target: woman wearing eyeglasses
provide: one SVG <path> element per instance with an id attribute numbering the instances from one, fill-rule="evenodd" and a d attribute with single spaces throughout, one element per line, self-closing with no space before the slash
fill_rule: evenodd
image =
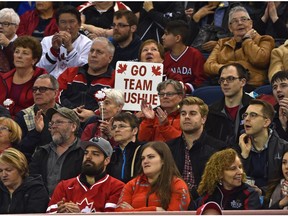
<path id="1" fill-rule="evenodd" d="M 20 127 L 13 119 L 6 117 L 0 117 L 0 154 L 6 149 L 12 147 L 17 148 L 18 146 L 18 144 L 21 140 L 22 135 L 22 131 Z"/>
<path id="2" fill-rule="evenodd" d="M 81 140 L 85 141 L 89 141 L 91 138 L 100 136 L 101 137 L 107 140 L 113 145 L 115 143 L 112 137 L 111 130 L 111 122 L 110 122 L 113 118 L 115 116 L 121 112 L 124 105 L 124 95 L 122 91 L 114 89 L 102 89 L 105 93 L 106 97 L 104 101 L 102 102 L 102 106 L 99 107 L 99 115 L 97 116 L 92 117 L 88 122 L 82 133 L 81 138 Z"/>
<path id="3" fill-rule="evenodd" d="M 42 52 L 42 48 L 40 42 L 35 38 L 31 36 L 24 36 L 17 38 L 14 42 L 14 62 L 15 68 L 8 72 L 4 74 L 0 77 L 0 104 L 5 106 L 9 110 L 12 117 L 13 117 L 20 111 L 30 106 L 34 103 L 33 98 L 32 90 L 33 84 L 37 77 L 43 74 L 47 73 L 45 69 L 36 67 L 35 65 L 41 57 Z"/>
<path id="4" fill-rule="evenodd" d="M 127 183 L 124 187 L 120 196 L 116 210 L 121 212 L 134 211 L 186 211 L 190 202 L 190 197 L 187 185 L 184 180 L 182 180 L 170 150 L 166 143 L 154 141 L 156 142 L 150 142 L 143 146 L 141 152 L 141 167 L 139 173 L 139 175 Z"/>
<path id="5" fill-rule="evenodd" d="M 180 82 L 173 80 L 169 79 L 158 84 L 157 89 L 160 102 L 160 106 L 153 109 L 151 105 L 147 104 L 145 100 L 142 101 L 141 106 L 141 110 L 144 118 L 140 125 L 138 136 L 139 141 L 167 141 L 175 138 L 181 135 L 182 131 L 180 127 L 180 116 L 178 108 L 178 105 L 182 100 L 184 96 L 184 90 L 182 85 Z"/>
<path id="6" fill-rule="evenodd" d="M 246 9 L 240 6 L 236 6 L 230 10 L 229 17 L 229 29 L 232 33 L 234 37 L 220 39 L 204 65 L 204 72 L 212 78 L 218 75 L 218 70 L 224 65 L 233 62 L 242 64 L 250 73 L 250 78 L 248 82 L 248 87 L 246 84 L 246 91 L 250 92 L 252 90 L 264 84 L 267 79 L 267 72 L 269 65 L 271 52 L 274 47 L 274 39 L 270 36 L 266 35 L 262 36 L 257 33 L 253 28 L 253 23 Z"/>
<path id="7" fill-rule="evenodd" d="M 236 151 L 232 149 L 227 149 L 217 152 L 212 155 L 207 163 L 203 174 L 202 179 L 198 187 L 198 192 L 202 199 L 198 202 L 198 207 L 208 202 L 213 201 L 219 204 L 220 208 L 224 210 L 245 210 L 260 209 L 261 207 L 259 196 L 257 192 L 249 185 L 245 183 L 246 176 L 243 169 L 242 163 Z"/>
<path id="8" fill-rule="evenodd" d="M 28 168 L 28 164 L 25 156 L 21 152 L 14 148 L 9 148 L 4 150 L 0 156 L 0 214 L 39 213 L 45 213 L 49 200 L 49 196 L 42 179 L 41 175 L 29 175 Z"/>

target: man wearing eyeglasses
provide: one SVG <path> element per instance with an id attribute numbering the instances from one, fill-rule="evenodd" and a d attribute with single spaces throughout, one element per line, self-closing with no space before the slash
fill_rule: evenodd
<path id="1" fill-rule="evenodd" d="M 57 10 L 56 15 L 56 20 L 59 30 L 60 31 L 53 35 L 45 37 L 42 39 L 41 43 L 43 51 L 42 56 L 37 66 L 44 68 L 50 73 L 57 78 L 63 73 L 63 71 L 69 67 L 75 67 L 82 66 L 87 63 L 88 54 L 92 42 L 89 38 L 84 35 L 79 33 L 80 28 L 81 24 L 80 12 L 74 7 L 70 5 L 65 5 Z"/>
<path id="2" fill-rule="evenodd" d="M 230 146 L 234 145 L 238 139 L 240 135 L 240 131 L 243 130 L 243 123 L 241 119 L 241 116 L 245 111 L 249 103 L 252 98 L 244 92 L 244 88 L 248 79 L 248 75 L 246 69 L 241 65 L 237 63 L 231 63 L 221 67 L 219 71 L 219 75 L 220 77 L 218 81 L 221 87 L 224 97 L 220 100 L 210 105 L 207 120 L 205 125 L 205 129 L 209 135 L 210 135 L 225 142 Z"/>
<path id="3" fill-rule="evenodd" d="M 117 61 L 138 61 L 138 53 L 141 43 L 142 43 L 139 36 L 135 34 L 137 27 L 138 23 L 138 19 L 135 14 L 131 11 L 127 10 L 118 10 L 118 11 L 114 13 L 112 28 L 113 30 L 113 39 L 112 41 L 115 47 L 115 51 L 113 59 L 111 63 L 111 66 L 115 68 Z"/>
<path id="4" fill-rule="evenodd" d="M 239 138 L 239 145 L 238 150 L 241 157 L 246 174 L 255 180 L 255 188 L 260 195 L 264 195 L 267 189 L 267 185 L 270 180 L 280 178 L 282 173 L 281 166 L 283 153 L 288 149 L 288 142 L 280 138 L 275 130 L 273 130 L 269 127 L 273 120 L 275 111 L 272 105 L 266 101 L 253 99 L 245 112 L 242 116 L 244 123 L 245 132 Z"/>
<path id="5" fill-rule="evenodd" d="M 52 140 L 51 135 L 48 129 L 49 118 L 46 115 L 46 113 L 49 108 L 58 108 L 60 107 L 55 101 L 58 91 L 59 86 L 57 81 L 55 77 L 49 74 L 43 74 L 38 77 L 35 81 L 32 88 L 34 104 L 31 106 L 18 112 L 15 117 L 15 121 L 18 123 L 22 130 L 22 139 L 19 146 L 20 146 L 21 150 L 29 161 L 36 148 L 43 145 L 50 143 Z"/>
<path id="6" fill-rule="evenodd" d="M 249 92 L 266 83 L 267 77 L 267 73 L 269 65 L 271 52 L 274 47 L 274 39 L 270 36 L 266 35 L 260 36 L 253 28 L 253 23 L 246 9 L 241 6 L 236 6 L 231 9 L 229 13 L 229 29 L 233 36 L 232 38 L 226 38 L 220 39 L 208 58 L 204 65 L 204 70 L 207 75 L 213 78 L 218 75 L 219 68 L 224 65 L 229 63 L 236 62 L 241 64 L 250 71 L 250 79 L 247 83 L 246 88 L 247 91 L 249 86 Z"/>
<path id="7" fill-rule="evenodd" d="M 81 166 L 83 158 L 84 152 L 81 147 L 83 143 L 77 136 L 78 131 L 80 124 L 79 118 L 74 111 L 65 107 L 62 107 L 57 109 L 53 108 L 48 109 L 46 113 L 49 120 L 49 128 L 52 138 L 52 142 L 38 148 L 33 155 L 31 163 L 29 165 L 29 169 L 31 174 L 41 174 L 44 182 L 47 187 L 50 197 L 59 181 L 62 180 L 72 178 L 78 175 L 81 171 Z"/>
<path id="8" fill-rule="evenodd" d="M 14 50 L 13 46 L 13 42 L 17 37 L 16 31 L 17 31 L 20 21 L 20 19 L 18 15 L 13 9 L 9 8 L 5 8 L 1 10 L 0 11 L 0 72 L 4 73 L 9 71 L 14 67 L 13 58 L 14 60 L 13 54 Z"/>
<path id="9" fill-rule="evenodd" d="M 113 138 L 117 145 L 114 149 L 111 159 L 110 163 L 107 168 L 107 172 L 112 176 L 126 183 L 132 179 L 137 173 L 138 169 L 137 165 L 140 159 L 141 145 L 144 143 L 140 143 L 137 139 L 137 135 L 139 127 L 139 121 L 135 115 L 131 113 L 127 113 L 123 112 L 115 116 L 112 121 L 112 133 Z"/>

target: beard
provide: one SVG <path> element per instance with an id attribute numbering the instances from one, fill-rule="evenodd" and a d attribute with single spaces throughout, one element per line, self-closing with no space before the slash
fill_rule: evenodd
<path id="1" fill-rule="evenodd" d="M 130 30 L 127 34 L 123 35 L 117 34 L 119 33 L 113 34 L 113 39 L 118 43 L 124 42 L 124 41 L 128 40 L 128 39 L 130 35 L 129 36 L 130 32 Z"/>
<path id="2" fill-rule="evenodd" d="M 86 160 L 82 165 L 82 174 L 89 176 L 96 176 L 101 174 L 102 172 L 103 174 L 104 168 L 104 161 L 103 161 L 99 164 L 97 165 L 93 162 L 92 161 L 88 161 Z"/>
<path id="3" fill-rule="evenodd" d="M 52 138 L 53 142 L 57 145 L 60 145 L 66 142 L 69 138 L 66 133 L 62 133 L 58 132 L 54 134 L 53 133 Z"/>

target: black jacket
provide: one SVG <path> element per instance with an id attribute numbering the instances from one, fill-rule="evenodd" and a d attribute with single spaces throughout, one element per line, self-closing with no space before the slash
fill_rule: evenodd
<path id="1" fill-rule="evenodd" d="M 199 204 L 198 207 L 205 203 L 210 202 L 208 201 L 213 201 L 219 204 L 220 208 L 224 210 L 248 210 L 261 209 L 261 205 L 258 193 L 250 186 L 248 184 L 244 183 L 242 185 L 234 189 L 230 196 L 225 199 L 224 198 L 221 186 L 217 186 L 215 190 L 212 195 L 205 194 Z M 226 202 L 225 203 L 222 201 L 226 200 Z"/>
<path id="2" fill-rule="evenodd" d="M 11 198 L 8 190 L 0 180 L 0 213 L 2 214 L 13 213 L 11 214 L 28 213 L 45 213 L 48 205 L 49 199 L 48 191 L 44 185 L 41 175 L 30 175 L 24 179 L 23 183 L 13 192 L 12 197 Z"/>
<path id="3" fill-rule="evenodd" d="M 240 137 L 240 131 L 244 129 L 243 124 L 242 118 L 241 117 L 242 115 L 246 110 L 252 97 L 244 93 L 242 98 L 242 102 L 238 111 L 237 117 L 234 123 L 230 117 L 226 115 L 225 108 L 225 100 L 224 96 L 223 99 L 217 102 L 216 102 L 209 106 L 209 111 L 205 125 L 205 129 L 209 135 L 210 135 L 215 138 L 219 139 L 227 143 L 230 147 L 234 147 L 234 146 L 238 141 L 239 135 Z"/>
<path id="4" fill-rule="evenodd" d="M 262 177 L 265 178 L 269 181 L 268 182 L 272 180 L 272 179 L 276 179 L 280 178 L 282 170 L 281 171 L 282 157 L 285 151 L 288 150 L 288 142 L 282 139 L 278 136 L 277 132 L 273 131 L 268 143 L 268 159 L 266 167 L 263 169 L 267 169 L 266 175 Z M 241 157 L 243 165 L 245 172 L 247 176 L 254 177 L 254 176 L 250 174 L 253 172 L 253 165 L 251 162 L 252 156 L 251 152 L 249 155 L 247 159 L 243 159 L 241 156 L 241 152 L 239 152 L 239 156 Z M 264 192 L 266 191 L 266 187 L 261 187 L 262 191 Z"/>
<path id="5" fill-rule="evenodd" d="M 82 162 L 83 160 L 84 152 L 81 146 L 82 141 L 78 138 L 77 144 L 73 147 L 73 150 L 68 153 L 63 163 L 62 167 L 60 180 L 64 180 L 75 177 L 81 173 Z M 43 180 L 46 186 L 47 186 L 47 165 L 49 154 L 52 150 L 49 142 L 49 144 L 42 146 L 39 147 L 35 152 L 29 165 L 29 169 L 31 174 L 41 174 L 43 178 Z"/>
<path id="6" fill-rule="evenodd" d="M 139 166 L 141 147 L 144 144 L 137 141 L 136 142 L 132 142 L 128 143 L 124 150 L 122 152 L 122 149 L 118 146 L 115 147 L 112 154 L 110 162 L 107 167 L 107 173 L 121 181 L 125 183 L 129 181 L 138 174 L 139 168 Z M 133 171 L 133 175 L 131 175 L 131 169 L 132 165 L 134 167 Z M 134 160 L 133 162 L 133 158 L 135 158 Z"/>
<path id="7" fill-rule="evenodd" d="M 172 20 L 182 20 L 186 21 L 186 17 L 185 15 L 183 3 L 174 1 L 175 2 L 168 2 L 170 1 L 165 2 L 153 1 L 153 7 L 155 7 L 148 12 L 146 11 L 142 8 L 140 11 L 139 23 L 137 29 L 137 33 L 140 37 L 142 41 L 144 41 L 148 39 L 153 39 L 160 43 L 162 42 L 162 37 L 167 23 Z"/>
<path id="8" fill-rule="evenodd" d="M 276 112 L 276 113 L 273 120 L 273 129 L 275 129 L 279 136 L 281 138 L 287 141 L 288 141 L 288 132 L 283 129 L 279 118 L 279 104 L 276 104 L 274 107 L 274 108 Z"/>
<path id="9" fill-rule="evenodd" d="M 133 35 L 133 39 L 129 45 L 123 48 L 120 47 L 116 41 L 113 41 L 114 47 L 115 45 L 115 50 L 113 58 L 110 64 L 114 69 L 115 69 L 117 61 L 138 61 L 138 55 L 139 49 L 142 43 L 139 36 L 135 34 Z"/>
<path id="10" fill-rule="evenodd" d="M 193 172 L 195 180 L 195 184 L 198 186 L 201 180 L 202 175 L 204 171 L 206 163 L 209 159 L 212 154 L 227 147 L 225 143 L 210 136 L 204 131 L 199 139 L 195 141 L 191 149 L 189 150 L 192 167 Z M 167 143 L 171 151 L 174 158 L 176 164 L 181 175 L 183 174 L 184 165 L 185 161 L 185 151 L 186 145 L 184 140 L 182 136 L 177 138 L 169 141 Z M 197 191 L 196 193 L 197 188 L 193 188 L 190 192 L 195 200 L 198 196 Z"/>

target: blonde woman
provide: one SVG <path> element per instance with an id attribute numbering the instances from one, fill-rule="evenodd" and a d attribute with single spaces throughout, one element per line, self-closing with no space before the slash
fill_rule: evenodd
<path id="1" fill-rule="evenodd" d="M 22 135 L 22 131 L 20 127 L 13 119 L 6 117 L 0 117 L 0 153 L 1 153 L 6 149 L 10 147 L 18 147 L 18 144 L 21 140 Z"/>
<path id="2" fill-rule="evenodd" d="M 4 150 L 0 156 L 0 214 L 6 214 L 10 213 L 14 214 L 18 213 L 40 213 L 45 212 L 48 204 L 49 198 L 48 193 L 43 183 L 41 175 L 37 175 L 29 176 L 28 169 L 28 164 L 26 158 L 23 153 L 14 148 L 9 148 Z"/>
<path id="3" fill-rule="evenodd" d="M 217 152 L 212 155 L 207 163 L 200 183 L 198 188 L 198 192 L 202 199 L 198 207 L 208 202 L 213 201 L 220 205 L 221 209 L 228 210 L 244 210 L 259 209 L 261 208 L 260 199 L 257 192 L 249 185 L 245 183 L 246 178 L 241 161 L 235 150 L 231 149 L 226 149 L 221 151 Z"/>

